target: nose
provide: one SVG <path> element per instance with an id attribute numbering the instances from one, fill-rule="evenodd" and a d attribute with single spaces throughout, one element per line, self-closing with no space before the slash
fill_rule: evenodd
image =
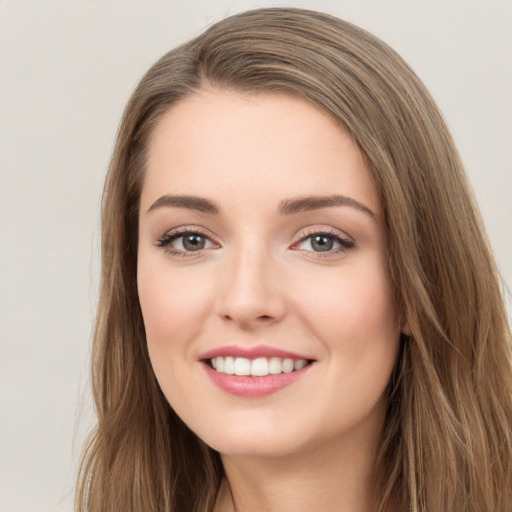
<path id="1" fill-rule="evenodd" d="M 244 330 L 249 331 L 273 324 L 281 320 L 286 313 L 285 286 L 283 277 L 272 258 L 264 251 L 241 251 L 238 255 L 234 255 L 233 259 L 226 263 L 225 275 L 221 276 L 221 284 L 217 297 L 218 313 L 225 322 L 229 322 Z"/>

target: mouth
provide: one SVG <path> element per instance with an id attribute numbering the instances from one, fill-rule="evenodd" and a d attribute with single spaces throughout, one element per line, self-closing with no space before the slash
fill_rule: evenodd
<path id="1" fill-rule="evenodd" d="M 260 377 L 265 377 L 270 375 L 289 374 L 300 370 L 313 363 L 313 360 L 307 359 L 299 359 L 276 357 L 259 357 L 251 359 L 245 357 L 223 356 L 219 356 L 210 358 L 204 360 L 205 364 L 218 373 L 229 375 Z"/>
<path id="2" fill-rule="evenodd" d="M 211 350 L 203 354 L 198 358 L 211 382 L 225 392 L 244 398 L 255 398 L 267 396 L 292 385 L 306 377 L 317 361 L 306 356 L 283 350 L 274 347 L 261 345 L 253 347 L 237 345 L 230 345 Z"/>

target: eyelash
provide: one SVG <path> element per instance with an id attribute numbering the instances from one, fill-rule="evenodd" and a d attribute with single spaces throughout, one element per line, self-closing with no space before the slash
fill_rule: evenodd
<path id="1" fill-rule="evenodd" d="M 349 238 L 345 238 L 337 232 L 333 230 L 325 230 L 311 229 L 303 232 L 299 235 L 299 241 L 293 244 L 292 248 L 299 245 L 309 239 L 315 236 L 326 237 L 331 239 L 335 242 L 339 244 L 338 248 L 323 252 L 319 251 L 305 251 L 314 254 L 314 258 L 326 258 L 340 253 L 344 253 L 355 247 L 355 242 Z M 298 251 L 302 249 L 294 249 Z"/>
<path id="2" fill-rule="evenodd" d="M 171 244 L 176 240 L 187 235 L 197 235 L 213 243 L 209 236 L 201 232 L 201 230 L 192 228 L 184 228 L 173 232 L 169 232 L 156 241 L 155 246 L 161 248 L 165 249 L 165 252 L 173 256 L 186 257 L 192 257 L 202 252 L 204 249 L 193 251 L 177 250 L 172 248 Z"/>
<path id="3" fill-rule="evenodd" d="M 298 241 L 293 244 L 292 249 L 314 236 L 323 236 L 331 239 L 340 245 L 336 249 L 323 252 L 319 251 L 304 251 L 315 254 L 314 258 L 325 258 L 340 253 L 346 252 L 355 246 L 355 241 L 341 236 L 336 232 L 332 230 L 312 230 L 301 233 Z M 185 257 L 192 257 L 202 253 L 205 249 L 195 251 L 177 250 L 172 248 L 171 244 L 176 240 L 187 235 L 197 235 L 207 240 L 211 243 L 214 243 L 209 236 L 194 228 L 184 228 L 177 231 L 167 233 L 155 242 L 155 246 L 163 249 L 172 256 Z M 293 249 L 297 251 L 302 249 Z"/>

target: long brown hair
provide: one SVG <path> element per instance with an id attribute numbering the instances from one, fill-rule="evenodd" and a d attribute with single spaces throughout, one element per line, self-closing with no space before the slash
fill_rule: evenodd
<path id="1" fill-rule="evenodd" d="M 497 272 L 474 200 L 451 137 L 431 95 L 403 60 L 382 41 L 346 22 L 324 14 L 299 9 L 275 8 L 244 12 L 221 21 L 190 42 L 164 55 L 141 80 L 125 110 L 106 182 L 102 210 L 102 281 L 94 339 L 92 378 L 98 421 L 84 455 L 77 493 L 76 511 L 102 512 L 211 511 L 222 476 L 221 459 L 180 421 L 161 393 L 149 363 L 136 285 L 138 205 L 142 186 L 148 137 L 163 114 L 174 104 L 206 85 L 243 91 L 272 91 L 298 96 L 323 108 L 345 128 L 359 147 L 378 186 L 383 207 L 389 270 L 399 308 L 411 334 L 402 336 L 400 353 L 388 390 L 388 410 L 376 464 L 381 496 L 378 510 L 384 511 L 393 503 L 413 512 L 452 511 L 512 511 L 512 384 L 511 339 Z"/>

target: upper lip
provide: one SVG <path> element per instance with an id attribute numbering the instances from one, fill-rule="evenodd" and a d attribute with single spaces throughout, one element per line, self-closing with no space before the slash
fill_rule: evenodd
<path id="1" fill-rule="evenodd" d="M 211 359 L 217 357 L 241 357 L 250 359 L 254 359 L 262 357 L 277 357 L 285 359 L 302 360 L 311 360 L 312 358 L 288 351 L 269 346 L 261 345 L 250 347 L 235 345 L 230 345 L 212 349 L 200 355 L 197 359 L 202 360 Z"/>

